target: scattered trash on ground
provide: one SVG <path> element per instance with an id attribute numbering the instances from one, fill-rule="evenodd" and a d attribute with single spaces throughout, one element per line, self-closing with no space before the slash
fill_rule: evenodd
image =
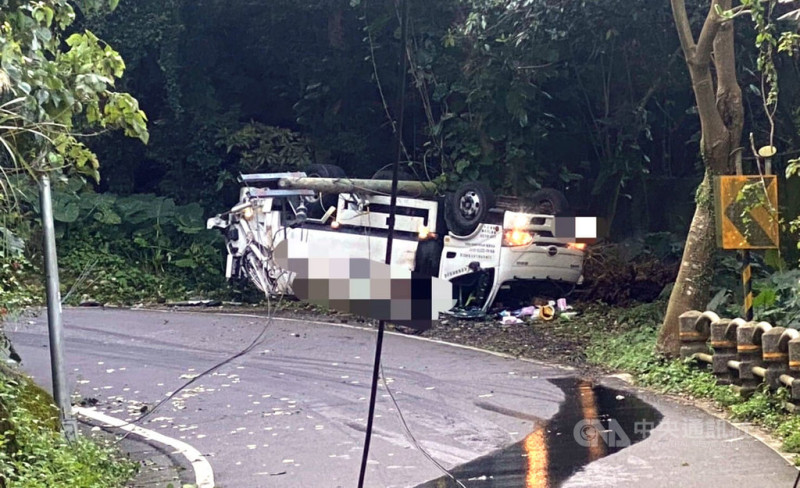
<path id="1" fill-rule="evenodd" d="M 509 315 L 507 315 L 502 317 L 501 322 L 504 325 L 511 325 L 524 323 L 525 322 L 517 317 L 516 317 Z"/>
<path id="2" fill-rule="evenodd" d="M 540 304 L 524 307 L 515 311 L 502 311 L 498 315 L 502 324 L 507 325 L 519 324 L 531 321 L 550 321 L 557 318 L 572 319 L 577 315 L 577 312 L 573 311 L 573 307 L 568 305 L 565 298 L 561 298 L 557 300 L 538 300 L 534 302 Z"/>

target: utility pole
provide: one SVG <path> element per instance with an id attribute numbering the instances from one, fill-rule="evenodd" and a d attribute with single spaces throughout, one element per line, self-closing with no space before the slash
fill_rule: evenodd
<path id="1" fill-rule="evenodd" d="M 46 286 L 48 321 L 49 337 L 53 391 L 54 398 L 60 411 L 60 422 L 65 435 L 68 440 L 75 440 L 78 432 L 76 419 L 72 416 L 70 397 L 67 385 L 63 359 L 62 314 L 53 214 L 50 179 L 46 174 L 41 177 L 40 194 L 41 212 L 44 246 L 44 259 L 46 271 Z"/>
<path id="2" fill-rule="evenodd" d="M 401 22 L 401 65 L 398 108 L 399 112 L 396 134 L 397 140 L 397 156 L 394 162 L 391 190 L 390 209 L 390 214 L 387 222 L 389 226 L 385 259 L 385 264 L 390 265 L 391 261 L 395 224 L 398 189 L 398 177 L 400 160 L 402 153 L 405 98 L 407 64 L 408 60 L 406 51 L 408 43 L 408 23 L 409 9 L 408 0 L 401 0 L 402 9 Z M 385 321 L 381 320 L 378 327 L 374 362 L 365 439 L 357 488 L 363 488 L 365 482 L 373 425 L 378 383 L 380 375 L 382 350 L 385 327 Z"/>

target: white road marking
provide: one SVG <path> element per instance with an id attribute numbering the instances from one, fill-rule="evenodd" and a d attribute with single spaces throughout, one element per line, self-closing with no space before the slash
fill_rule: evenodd
<path id="1" fill-rule="evenodd" d="M 108 426 L 118 428 L 139 436 L 147 440 L 159 443 L 174 448 L 175 452 L 184 456 L 191 464 L 194 470 L 197 488 L 215 488 L 213 469 L 203 454 L 190 445 L 177 439 L 171 438 L 151 430 L 136 426 L 122 420 L 106 415 L 95 410 L 81 407 L 73 407 L 73 412 L 80 415 L 102 423 Z"/>

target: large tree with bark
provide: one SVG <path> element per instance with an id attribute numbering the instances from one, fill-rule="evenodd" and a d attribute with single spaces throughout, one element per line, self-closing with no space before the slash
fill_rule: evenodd
<path id="1" fill-rule="evenodd" d="M 691 79 L 701 126 L 701 138 L 700 147 L 705 173 L 696 195 L 696 208 L 687 239 L 678 276 L 670 297 L 664 321 L 658 339 L 658 348 L 663 354 L 678 356 L 680 347 L 678 318 L 684 311 L 704 308 L 707 304 L 712 273 L 711 265 L 716 243 L 712 190 L 712 183 L 714 175 L 731 174 L 736 158 L 741 155 L 740 143 L 743 127 L 743 114 L 742 93 L 736 77 L 736 63 L 734 49 L 734 21 L 721 13 L 731 9 L 732 0 L 712 0 L 699 34 L 695 37 L 684 0 L 671 0 L 673 14 L 682 49 Z"/>

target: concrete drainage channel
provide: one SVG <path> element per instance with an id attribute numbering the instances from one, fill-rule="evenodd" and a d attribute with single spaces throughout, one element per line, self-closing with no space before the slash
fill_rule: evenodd
<path id="1" fill-rule="evenodd" d="M 657 427 L 663 417 L 658 411 L 643 401 L 629 394 L 574 378 L 549 380 L 562 389 L 566 397 L 557 414 L 551 419 L 536 426 L 535 430 L 522 441 L 496 452 L 467 463 L 453 470 L 452 474 L 459 482 L 445 476 L 418 486 L 417 488 L 455 488 L 462 486 L 469 488 L 556 488 L 584 466 L 596 460 L 619 451 L 646 438 L 649 431 Z"/>

